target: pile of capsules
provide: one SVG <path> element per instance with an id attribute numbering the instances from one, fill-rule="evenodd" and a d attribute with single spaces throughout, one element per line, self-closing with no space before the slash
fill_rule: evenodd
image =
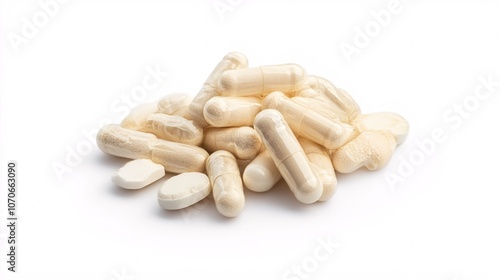
<path id="1" fill-rule="evenodd" d="M 335 193 L 337 182 L 335 172 L 350 173 L 361 167 L 371 170 L 380 169 L 388 163 L 396 146 L 404 141 L 409 129 L 409 123 L 398 114 L 387 112 L 361 114 L 359 106 L 345 90 L 336 87 L 326 79 L 316 76 L 309 76 L 301 66 L 294 64 L 273 65 L 249 68 L 246 57 L 242 53 L 233 52 L 226 55 L 215 68 L 194 98 L 188 94 L 169 94 L 159 101 L 140 105 L 133 109 L 120 125 L 114 124 L 103 126 L 97 136 L 97 144 L 102 151 L 110 155 L 132 159 L 116 172 L 112 178 L 114 184 L 127 189 L 140 189 L 164 177 L 166 172 L 180 174 L 167 179 L 159 189 L 157 195 L 160 206 L 168 210 L 182 209 L 198 202 L 212 193 L 218 211 L 227 218 L 240 214 L 245 205 L 244 187 L 256 192 L 268 192 L 282 177 L 298 201 L 308 204 L 329 199 Z"/>

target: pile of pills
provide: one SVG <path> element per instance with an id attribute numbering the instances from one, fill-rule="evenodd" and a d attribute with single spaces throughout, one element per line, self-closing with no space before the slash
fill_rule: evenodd
<path id="1" fill-rule="evenodd" d="M 308 75 L 301 66 L 294 64 L 273 65 L 249 68 L 246 57 L 240 53 L 229 53 L 217 65 L 194 98 L 188 94 L 169 94 L 157 102 L 140 105 L 132 110 L 120 125 L 114 124 L 103 126 L 97 136 L 97 144 L 102 151 L 110 155 L 132 159 L 113 175 L 112 180 L 114 184 L 127 189 L 140 189 L 164 177 L 166 172 L 180 174 L 167 179 L 158 190 L 157 199 L 162 208 L 172 210 L 185 208 L 198 202 L 212 193 L 218 211 L 224 216 L 231 217 L 237 216 L 243 210 L 245 202 L 244 187 L 255 192 L 269 191 L 280 179 L 284 179 L 298 201 L 306 204 L 328 200 L 334 194 L 337 184 L 335 172 L 350 173 L 362 167 L 376 171 L 388 163 L 396 146 L 404 141 L 409 129 L 408 122 L 398 114 L 389 112 L 361 114 L 359 106 L 345 90 L 336 87 L 325 78 Z"/>

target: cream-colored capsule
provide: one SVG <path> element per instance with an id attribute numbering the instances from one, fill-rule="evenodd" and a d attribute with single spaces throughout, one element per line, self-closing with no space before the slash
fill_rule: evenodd
<path id="1" fill-rule="evenodd" d="M 150 145 L 154 144 L 157 140 L 156 136 L 152 134 L 128 129 L 116 124 L 109 124 L 102 127 L 97 134 L 96 141 L 99 148 L 105 153 L 116 156 L 133 159 L 151 159 L 151 150 Z"/>
<path id="2" fill-rule="evenodd" d="M 377 170 L 385 166 L 390 159 L 397 144 L 395 139 L 389 131 L 368 131 L 362 133 L 352 141 L 343 146 L 333 153 L 332 161 L 336 171 L 343 173 L 349 173 L 354 171 L 363 166 L 370 170 Z"/>
<path id="3" fill-rule="evenodd" d="M 404 142 L 408 133 L 409 129 L 409 125 L 408 121 L 398 114 L 391 112 L 376 112 L 378 113 L 362 114 L 358 115 L 353 121 L 352 123 L 360 132 L 382 130 L 386 130 L 390 132 L 394 137 L 397 141 L 398 145 Z"/>
<path id="4" fill-rule="evenodd" d="M 185 118 L 189 116 L 188 111 L 189 106 L 192 100 L 193 100 L 193 96 L 185 93 L 172 93 L 174 94 L 169 94 L 164 97 L 158 101 L 157 108 L 157 112 L 165 114 L 172 115 L 180 116 Z"/>
<path id="5" fill-rule="evenodd" d="M 223 215 L 227 217 L 236 217 L 243 209 L 245 204 L 245 200 L 242 182 L 236 159 L 231 153 L 221 150 L 222 151 L 217 151 L 210 155 L 206 162 L 206 168 L 212 187 L 213 196 L 217 210 Z"/>
<path id="6" fill-rule="evenodd" d="M 258 192 L 264 192 L 270 190 L 282 177 L 271 156 L 267 150 L 264 150 L 244 169 L 243 176 L 243 180 L 245 187 L 253 191 Z"/>
<path id="7" fill-rule="evenodd" d="M 253 159 L 258 153 L 261 146 L 261 141 L 256 131 L 250 127 L 233 127 L 229 128 L 205 128 L 205 138 L 202 146 L 209 152 L 214 152 L 218 150 L 225 150 L 231 152 L 237 159 Z"/>
<path id="8" fill-rule="evenodd" d="M 226 55 L 219 63 L 214 69 L 210 75 L 205 82 L 201 89 L 198 93 L 194 98 L 189 107 L 189 114 L 191 119 L 196 122 L 199 126 L 204 127 L 208 126 L 208 124 L 205 120 L 203 114 L 204 107 L 207 101 L 218 94 L 217 88 L 221 74 L 225 71 L 247 67 L 248 63 L 246 58 L 243 54 L 236 52 L 231 52 Z"/>
<path id="9" fill-rule="evenodd" d="M 141 104 L 130 110 L 130 112 L 123 120 L 120 125 L 125 128 L 135 130 L 140 130 L 144 127 L 147 117 L 157 111 L 157 102 L 152 102 L 150 103 Z"/>
<path id="10" fill-rule="evenodd" d="M 150 159 L 154 162 L 163 165 L 166 171 L 174 173 L 190 172 L 194 171 L 203 172 L 205 167 L 205 163 L 208 153 L 200 147 L 158 139 L 153 134 L 127 129 L 115 124 L 111 124 L 102 127 L 97 135 L 97 146 L 104 152 L 111 155 L 133 159 Z"/>
<path id="11" fill-rule="evenodd" d="M 348 124 L 349 120 L 347 114 L 341 110 L 323 100 L 324 98 L 321 94 L 321 96 L 312 97 L 300 95 L 307 91 L 316 91 L 312 89 L 307 89 L 299 92 L 299 95 L 291 98 L 292 101 L 298 104 L 311 110 L 315 111 L 324 116 L 330 119 Z"/>
<path id="12" fill-rule="evenodd" d="M 303 86 L 307 78 L 307 73 L 302 67 L 296 64 L 284 64 L 282 65 L 274 65 L 225 71 L 221 76 L 219 83 L 219 90 L 222 96 L 264 96 L 273 91 L 294 92 Z"/>
<path id="13" fill-rule="evenodd" d="M 311 109 L 308 109 L 292 101 L 281 92 L 276 91 L 268 95 L 264 100 L 262 104 L 262 109 L 275 109 L 281 112 L 294 133 L 326 147 L 328 149 L 336 149 L 355 137 L 356 131 L 353 126 L 327 118 Z"/>
<path id="14" fill-rule="evenodd" d="M 322 184 L 313 170 L 301 146 L 280 112 L 268 109 L 261 112 L 255 117 L 254 125 L 269 153 L 278 169 L 297 199 L 301 202 L 306 203 L 314 203 L 321 197 L 323 190 Z"/>
<path id="15" fill-rule="evenodd" d="M 154 134 L 159 138 L 166 140 L 182 143 L 193 145 L 200 145 L 203 140 L 203 129 L 193 123 L 193 121 L 188 120 L 180 116 L 173 116 L 160 113 L 156 113 L 148 116 L 146 120 L 145 125 L 142 131 Z"/>
<path id="16" fill-rule="evenodd" d="M 316 168 L 317 175 L 323 186 L 323 191 L 319 201 L 326 201 L 332 197 L 336 190 L 337 180 L 333 165 L 331 160 L 324 148 L 317 144 L 307 139 L 300 137 L 298 139 L 303 149 L 313 168 Z"/>
<path id="17" fill-rule="evenodd" d="M 210 99 L 206 104 L 204 108 L 204 115 L 205 119 L 212 127 L 217 127 L 251 126 L 256 115 L 260 112 L 261 106 L 261 99 L 256 97 L 223 97 L 217 96 Z"/>
<path id="18" fill-rule="evenodd" d="M 316 76 L 309 76 L 307 81 L 306 86 L 316 90 L 323 94 L 331 103 L 335 104 L 346 113 L 351 122 L 360 112 L 360 108 L 359 106 L 349 93 L 348 93 L 343 89 L 335 87 L 331 82 L 326 79 L 322 77 Z"/>
<path id="19" fill-rule="evenodd" d="M 151 147 L 152 152 L 151 155 L 151 160 L 164 166 L 166 171 L 174 173 L 193 172 L 205 172 L 205 161 L 209 155 L 204 149 L 197 146 L 174 142 L 158 139 Z"/>

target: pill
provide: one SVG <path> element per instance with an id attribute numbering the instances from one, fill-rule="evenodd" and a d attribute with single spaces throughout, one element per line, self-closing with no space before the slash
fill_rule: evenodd
<path id="1" fill-rule="evenodd" d="M 171 141 L 193 145 L 200 145 L 203 140 L 203 130 L 200 126 L 195 125 L 193 121 L 183 118 L 185 117 L 168 115 L 160 113 L 150 114 L 147 118 L 143 130 L 143 131 L 151 133 L 157 136 L 158 138 Z"/>
<path id="2" fill-rule="evenodd" d="M 397 141 L 398 145 L 404 142 L 408 133 L 409 129 L 409 123 L 403 117 L 398 114 L 390 112 L 376 112 L 378 113 L 362 114 L 358 115 L 353 121 L 352 123 L 360 132 L 382 130 L 386 130 L 390 132 L 394 137 Z"/>
<path id="3" fill-rule="evenodd" d="M 130 112 L 122 121 L 120 125 L 122 127 L 134 130 L 140 130 L 144 127 L 147 117 L 157 111 L 157 102 L 152 102 L 150 103 L 141 104 L 130 110 Z"/>
<path id="4" fill-rule="evenodd" d="M 254 123 L 255 128 L 262 140 L 278 169 L 296 198 L 303 203 L 314 203 L 322 196 L 323 188 L 321 183 L 312 169 L 306 156 L 304 151 L 280 112 L 271 109 L 261 111 L 256 117 Z"/>
<path id="5" fill-rule="evenodd" d="M 217 210 L 223 215 L 227 217 L 236 217 L 243 209 L 245 204 L 245 200 L 242 182 L 236 159 L 231 153 L 221 150 L 222 151 L 217 151 L 210 155 L 206 163 L 206 169 L 212 186 L 213 196 Z"/>
<path id="6" fill-rule="evenodd" d="M 227 70 L 237 69 L 247 67 L 248 63 L 246 58 L 243 54 L 236 52 L 231 52 L 226 55 L 219 63 L 214 69 L 205 82 L 201 89 L 195 97 L 189 106 L 189 111 L 190 119 L 196 122 L 199 126 L 204 127 L 208 126 L 208 123 L 204 120 L 203 112 L 206 102 L 211 98 L 218 95 L 218 85 L 220 77 L 223 72 Z"/>
<path id="7" fill-rule="evenodd" d="M 332 160 L 335 170 L 342 173 L 349 173 L 354 171 L 363 166 L 370 170 L 377 170 L 385 166 L 388 162 L 397 144 L 395 139 L 389 131 L 367 131 L 362 133 L 353 140 L 340 148 L 333 154 Z"/>
<path id="8" fill-rule="evenodd" d="M 277 91 L 270 94 L 263 100 L 262 109 L 275 109 L 282 113 L 286 121 L 292 130 L 296 135 L 301 136 L 326 147 L 328 149 L 334 149 L 338 148 L 356 136 L 356 130 L 350 125 L 327 118 L 311 109 L 308 109 L 292 101 L 281 92 Z"/>
<path id="9" fill-rule="evenodd" d="M 210 99 L 206 104 L 204 108 L 204 118 L 212 127 L 218 127 L 251 126 L 256 115 L 260 112 L 261 106 L 261 99 L 256 97 L 223 97 L 217 96 Z"/>
<path id="10" fill-rule="evenodd" d="M 254 159 L 248 165 L 244 170 L 242 177 L 243 179 L 244 186 L 253 191 L 258 192 L 264 192 L 270 190 L 282 177 L 271 156 L 267 150 L 264 150 Z"/>
<path id="11" fill-rule="evenodd" d="M 283 64 L 281 65 L 273 65 L 225 71 L 221 76 L 219 82 L 219 90 L 221 95 L 226 96 L 264 96 L 273 91 L 293 92 L 300 88 L 305 82 L 307 78 L 307 73 L 302 67 L 296 64 Z"/>
<path id="12" fill-rule="evenodd" d="M 137 159 L 127 163 L 116 172 L 112 177 L 112 182 L 116 185 L 126 189 L 140 189 L 160 179 L 165 175 L 165 171 L 163 166 L 152 161 L 148 159 Z"/>
<path id="13" fill-rule="evenodd" d="M 225 150 L 231 152 L 237 159 L 253 159 L 257 154 L 261 147 L 261 141 L 256 131 L 250 127 L 232 127 L 228 128 L 205 128 L 205 138 L 202 146 L 209 152 L 214 152 L 218 150 Z"/>
<path id="14" fill-rule="evenodd" d="M 321 100 L 325 97 L 321 96 L 311 97 L 307 96 L 299 95 L 291 98 L 292 101 L 308 109 L 313 110 L 322 115 L 328 118 L 339 122 L 348 123 L 349 121 L 347 114 L 338 108 L 330 104 L 326 103 Z M 302 94 L 306 91 L 316 91 L 312 89 L 306 89 L 308 90 L 303 90 L 298 93 Z"/>
<path id="15" fill-rule="evenodd" d="M 120 125 L 113 124 L 109 124 L 103 126 L 99 131 L 96 137 L 96 141 L 99 148 L 105 153 L 115 156 L 133 159 L 151 159 L 151 150 L 150 145 L 156 142 L 157 138 L 152 134 L 133 130 L 121 127 Z"/>
<path id="16" fill-rule="evenodd" d="M 209 195 L 211 191 L 211 184 L 206 174 L 197 172 L 187 172 L 172 177 L 162 184 L 157 193 L 158 202 L 161 207 L 168 210 L 176 210 L 188 207 L 200 201 Z"/>
<path id="17" fill-rule="evenodd" d="M 306 86 L 316 90 L 321 93 L 332 103 L 337 105 L 341 109 L 345 112 L 351 121 L 360 113 L 360 107 L 347 91 L 343 89 L 335 87 L 331 82 L 326 79 L 322 77 L 310 75 L 307 80 Z"/>
<path id="18" fill-rule="evenodd" d="M 185 117 L 189 116 L 188 111 L 189 106 L 193 98 L 191 95 L 184 93 L 173 93 L 165 96 L 158 101 L 157 108 L 157 112 L 166 114 L 170 115 L 174 115 L 178 116 Z"/>
<path id="19" fill-rule="evenodd" d="M 332 162 L 329 156 L 323 147 L 307 139 L 300 137 L 298 139 L 306 155 L 310 162 L 312 167 L 316 169 L 316 171 L 318 178 L 321 182 L 323 187 L 323 191 L 319 201 L 326 201 L 330 199 L 336 191 L 337 181 L 336 175 L 334 169 Z"/>
<path id="20" fill-rule="evenodd" d="M 205 172 L 205 162 L 209 154 L 204 149 L 197 146 L 174 142 L 158 139 L 151 147 L 151 159 L 155 162 L 163 165 L 166 171 L 174 173 L 193 172 Z"/>

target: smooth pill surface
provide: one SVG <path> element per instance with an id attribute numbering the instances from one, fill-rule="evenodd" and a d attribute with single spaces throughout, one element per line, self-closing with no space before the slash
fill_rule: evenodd
<path id="1" fill-rule="evenodd" d="M 264 192 L 270 190 L 282 177 L 271 156 L 267 150 L 264 150 L 249 164 L 247 166 L 244 170 L 242 178 L 243 178 L 244 186 L 253 191 L 258 192 Z"/>
<path id="2" fill-rule="evenodd" d="M 293 92 L 300 88 L 305 82 L 307 78 L 307 73 L 302 67 L 296 64 L 284 64 L 280 65 L 273 65 L 225 71 L 221 76 L 219 83 L 219 90 L 222 96 L 264 96 L 273 91 Z"/>
<path id="3" fill-rule="evenodd" d="M 166 171 L 174 173 L 193 172 L 205 172 L 205 162 L 209 154 L 204 149 L 197 146 L 174 142 L 158 139 L 151 147 L 151 159 L 155 162 L 163 165 Z"/>
<path id="4" fill-rule="evenodd" d="M 205 138 L 202 146 L 209 152 L 214 152 L 218 150 L 225 150 L 230 152 L 239 159 L 253 159 L 258 153 L 261 147 L 261 141 L 256 131 L 250 127 L 234 127 L 230 128 L 209 128 L 205 129 Z"/>
<path id="5" fill-rule="evenodd" d="M 247 126 L 251 126 L 256 115 L 260 112 L 261 106 L 261 99 L 256 97 L 223 97 L 217 96 L 210 99 L 206 104 L 204 110 L 204 116 L 206 121 L 213 127 L 226 127 Z"/>
<path id="6" fill-rule="evenodd" d="M 261 137 L 264 144 L 267 150 L 273 159 L 275 164 L 295 196 L 300 202 L 307 203 L 314 203 L 321 197 L 323 188 L 321 183 L 312 169 L 304 152 L 297 139 L 284 119 L 281 113 L 275 110 L 269 109 L 259 113 L 255 119 L 254 126 Z"/>
<path id="7" fill-rule="evenodd" d="M 280 112 L 294 133 L 326 147 L 328 149 L 337 149 L 356 136 L 356 130 L 352 126 L 328 118 L 318 113 L 311 109 L 308 109 L 294 102 L 281 92 L 277 91 L 268 95 L 264 100 L 262 105 L 262 109 L 274 109 Z"/>
<path id="8" fill-rule="evenodd" d="M 180 116 L 173 116 L 160 113 L 150 114 L 147 118 L 143 130 L 143 131 L 151 133 L 157 136 L 158 138 L 171 141 L 193 145 L 200 145 L 203 140 L 203 129 L 197 125 L 192 121 Z"/>
<path id="9" fill-rule="evenodd" d="M 389 131 L 394 137 L 397 141 L 398 145 L 404 142 L 409 131 L 409 125 L 408 121 L 398 114 L 390 112 L 376 112 L 378 113 L 363 114 L 359 115 L 353 120 L 352 124 L 361 132 L 383 130 Z"/>
<path id="10" fill-rule="evenodd" d="M 245 204 L 245 200 L 242 182 L 236 159 L 232 154 L 226 151 L 216 151 L 207 159 L 206 168 L 212 186 L 213 196 L 217 210 L 223 215 L 227 217 L 236 217 L 243 209 Z"/>
<path id="11" fill-rule="evenodd" d="M 130 112 L 123 120 L 120 125 L 122 127 L 134 130 L 140 130 L 144 127 L 147 117 L 157 111 L 157 104 L 158 103 L 154 102 L 149 103 L 141 104 L 130 110 Z"/>
<path id="12" fill-rule="evenodd" d="M 165 175 L 165 171 L 163 166 L 152 161 L 148 159 L 137 159 L 127 163 L 116 172 L 112 177 L 112 182 L 116 185 L 126 189 L 140 189 L 160 179 Z"/>
<path id="13" fill-rule="evenodd" d="M 156 142 L 157 140 L 156 136 L 152 134 L 137 131 L 121 127 L 120 125 L 114 124 L 109 124 L 102 127 L 97 134 L 96 141 L 99 148 L 105 153 L 116 156 L 133 159 L 151 159 L 151 150 L 150 145 Z"/>
<path id="14" fill-rule="evenodd" d="M 236 52 L 231 52 L 226 55 L 218 64 L 213 70 L 205 82 L 201 89 L 195 97 L 189 106 L 189 115 L 192 120 L 196 122 L 199 126 L 204 127 L 208 126 L 208 124 L 204 118 L 203 113 L 204 108 L 207 101 L 214 96 L 218 95 L 218 85 L 221 74 L 225 71 L 247 67 L 248 63 L 247 58 L 243 54 Z"/>
<path id="15" fill-rule="evenodd" d="M 176 210 L 188 207 L 200 201 L 209 195 L 211 191 L 211 184 L 206 174 L 197 172 L 187 172 L 172 177 L 162 184 L 157 193 L 158 202 L 161 207 L 168 210 Z"/>
<path id="16" fill-rule="evenodd" d="M 332 160 L 335 170 L 342 173 L 350 173 L 364 166 L 370 170 L 377 170 L 385 166 L 390 159 L 397 144 L 395 139 L 389 131 L 368 131 L 362 133 L 353 140 L 337 150 L 333 154 Z"/>
<path id="17" fill-rule="evenodd" d="M 317 175 L 323 186 L 323 191 L 319 201 L 327 201 L 332 197 L 336 190 L 337 180 L 334 168 L 330 158 L 323 147 L 307 139 L 301 137 L 298 139 L 304 151 L 312 166 L 316 171 Z"/>
<path id="18" fill-rule="evenodd" d="M 315 90 L 309 88 L 300 91 L 297 96 L 292 97 L 291 100 L 304 107 L 311 110 L 315 111 L 320 114 L 330 119 L 345 123 L 349 123 L 349 119 L 348 115 L 334 104 L 329 103 L 324 100 L 326 98 Z M 311 92 L 317 93 L 315 94 Z"/>
<path id="19" fill-rule="evenodd" d="M 193 98 L 191 95 L 184 93 L 172 93 L 174 94 L 169 94 L 164 97 L 158 101 L 157 106 L 157 112 L 165 114 L 186 117 L 188 116 L 188 109 L 191 102 Z"/>

